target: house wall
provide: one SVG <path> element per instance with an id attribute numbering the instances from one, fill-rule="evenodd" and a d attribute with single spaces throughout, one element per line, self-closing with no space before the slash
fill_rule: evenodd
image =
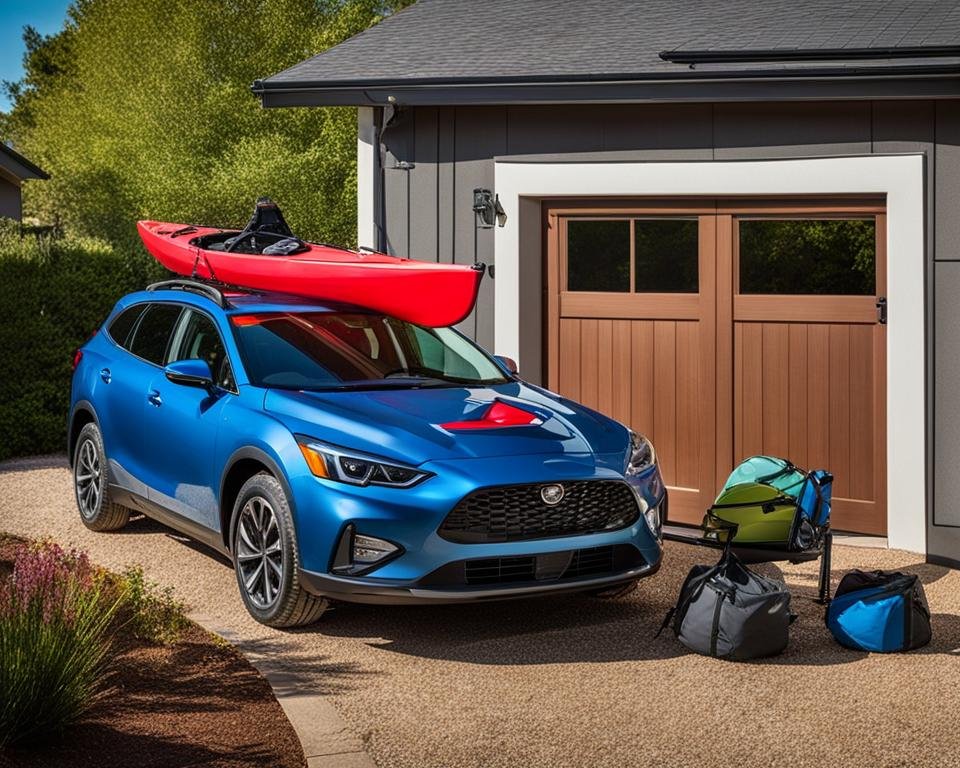
<path id="1" fill-rule="evenodd" d="M 4 178 L 0 176 L 0 218 L 11 218 L 19 221 L 21 217 L 21 196 L 20 187 Z"/>
<path id="2" fill-rule="evenodd" d="M 933 559 L 960 560 L 960 474 L 952 470 L 960 445 L 960 354 L 960 310 L 954 297 L 960 289 L 960 217 L 955 212 L 960 193 L 960 101 L 887 101 L 448 107 L 402 108 L 383 132 L 384 158 L 385 236 L 387 248 L 394 254 L 447 263 L 469 263 L 474 260 L 473 187 L 494 187 L 494 158 L 536 155 L 538 160 L 574 161 L 604 158 L 640 161 L 733 160 L 923 152 L 926 157 L 926 269 L 928 460 L 928 478 L 900 478 L 895 467 L 889 467 L 891 482 L 927 483 L 928 547 Z M 494 341 L 493 280 L 485 280 L 477 307 L 462 329 L 489 348 Z M 540 322 L 540 285 L 526 285 L 525 322 Z M 479 230 L 475 257 L 489 264 L 494 263 L 494 238 L 492 230 Z M 523 355 L 524 376 L 537 380 L 539 364 Z M 536 283 L 538 265 L 520 273 Z M 409 170 L 395 169 L 402 161 L 413 165 Z"/>

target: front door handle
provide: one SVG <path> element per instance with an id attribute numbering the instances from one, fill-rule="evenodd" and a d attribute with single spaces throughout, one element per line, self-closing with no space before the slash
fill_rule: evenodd
<path id="1" fill-rule="evenodd" d="M 104 382 L 108 384 L 111 382 L 112 378 L 111 372 L 109 368 L 104 368 L 99 372 L 100 377 Z"/>
<path id="2" fill-rule="evenodd" d="M 162 399 L 159 390 L 151 390 L 147 396 L 147 401 L 156 407 L 162 406 Z"/>

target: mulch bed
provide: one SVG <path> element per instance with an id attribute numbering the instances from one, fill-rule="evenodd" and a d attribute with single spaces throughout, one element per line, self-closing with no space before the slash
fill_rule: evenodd
<path id="1" fill-rule="evenodd" d="M 176 643 L 166 646 L 147 644 L 122 632 L 117 639 L 107 692 L 82 719 L 59 737 L 40 744 L 22 745 L 0 752 L 1 768 L 93 768 L 139 768 L 212 765 L 218 767 L 274 766 L 302 768 L 306 763 L 298 738 L 274 696 L 268 683 L 234 648 L 192 624 Z M 10 540 L 0 540 L 0 579 L 9 574 Z"/>

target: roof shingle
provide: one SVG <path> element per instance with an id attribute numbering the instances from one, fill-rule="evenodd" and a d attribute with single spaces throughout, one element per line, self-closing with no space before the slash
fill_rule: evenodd
<path id="1" fill-rule="evenodd" d="M 696 76 L 684 66 L 661 60 L 659 52 L 678 50 L 805 50 L 960 46 L 960 0 L 655 0 L 484 0 L 423 0 L 337 46 L 262 81 L 265 88 L 312 84 L 390 84 L 445 82 L 493 82 L 506 79 L 566 78 L 590 80 L 619 77 Z M 723 64 L 722 71 L 756 71 L 757 65 Z M 889 66 L 892 61 L 858 62 L 856 68 Z M 960 57 L 938 56 L 939 64 L 960 65 Z M 790 68 L 823 66 L 824 62 L 793 63 Z M 926 57 L 897 62 L 917 66 Z M 831 64 L 839 68 L 846 65 L 841 57 Z M 784 68 L 782 63 L 768 65 L 770 69 Z"/>

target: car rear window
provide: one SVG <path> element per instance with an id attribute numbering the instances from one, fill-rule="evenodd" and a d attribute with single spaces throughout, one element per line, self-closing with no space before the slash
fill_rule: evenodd
<path id="1" fill-rule="evenodd" d="M 130 333 L 146 306 L 145 304 L 139 304 L 127 308 L 118 314 L 108 327 L 108 335 L 119 345 L 129 348 L 127 343 L 129 339 Z"/>
<path id="2" fill-rule="evenodd" d="M 133 339 L 128 348 L 135 355 L 149 362 L 163 366 L 172 331 L 183 309 L 179 305 L 171 304 L 152 304 L 147 309 L 135 331 Z"/>

